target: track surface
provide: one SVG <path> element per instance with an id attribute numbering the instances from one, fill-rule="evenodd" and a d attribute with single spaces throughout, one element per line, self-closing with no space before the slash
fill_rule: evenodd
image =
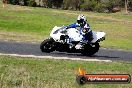
<path id="1" fill-rule="evenodd" d="M 90 59 L 92 58 L 93 59 L 105 60 L 120 61 L 132 61 L 132 51 L 114 50 L 112 49 L 100 49 L 99 52 L 94 55 L 95 56 L 90 57 L 86 56 L 82 56 L 81 54 L 65 53 L 60 52 L 46 53 L 42 53 L 40 50 L 39 46 L 40 44 L 27 43 L 11 42 L 0 41 L 0 53 L 9 54 L 13 54 L 28 55 L 42 56 L 46 56 L 61 57 L 75 58 Z"/>

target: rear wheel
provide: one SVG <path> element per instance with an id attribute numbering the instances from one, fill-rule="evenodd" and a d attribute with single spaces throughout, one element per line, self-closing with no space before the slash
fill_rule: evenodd
<path id="1" fill-rule="evenodd" d="M 98 53 L 99 47 L 100 47 L 98 42 L 95 43 L 91 45 L 88 44 L 84 46 L 84 48 L 82 52 L 83 55 L 90 56 L 94 55 L 97 51 Z"/>
<path id="2" fill-rule="evenodd" d="M 54 48 L 53 46 L 55 45 L 53 45 L 54 41 L 52 38 L 50 38 L 45 40 L 40 44 L 40 48 L 42 52 L 46 52 L 49 53 L 54 51 L 53 47 Z"/>

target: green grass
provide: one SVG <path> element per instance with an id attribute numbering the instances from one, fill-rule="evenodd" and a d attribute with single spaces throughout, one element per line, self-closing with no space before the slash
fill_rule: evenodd
<path id="1" fill-rule="evenodd" d="M 106 33 L 106 40 L 103 42 L 101 44 L 102 47 L 111 48 L 116 48 L 123 49 L 132 50 L 132 14 L 125 15 L 125 14 L 121 12 L 119 13 L 111 13 L 113 14 L 102 13 L 84 12 L 78 11 L 58 10 L 54 9 L 38 8 L 26 7 L 22 6 L 18 6 L 8 5 L 8 6 L 4 8 L 0 8 L 0 40 L 6 40 L 23 41 L 27 41 L 32 42 L 30 41 L 39 42 L 43 41 L 43 39 L 49 37 L 49 34 L 53 27 L 57 25 L 57 26 L 68 25 L 72 23 L 76 22 L 76 17 L 81 13 L 86 15 L 88 20 L 88 22 L 91 26 L 92 30 L 101 31 L 107 32 Z"/>
<path id="2" fill-rule="evenodd" d="M 119 74 L 121 73 L 128 74 L 132 75 L 132 63 L 130 62 L 91 62 L 79 61 L 63 60 L 43 59 L 25 58 L 16 57 L 4 56 L 0 56 L 0 88 L 131 88 L 132 86 L 131 82 L 130 84 L 88 84 L 81 86 L 76 83 L 76 76 L 78 73 L 78 69 L 80 66 L 86 69 L 87 73 L 92 74 Z"/>

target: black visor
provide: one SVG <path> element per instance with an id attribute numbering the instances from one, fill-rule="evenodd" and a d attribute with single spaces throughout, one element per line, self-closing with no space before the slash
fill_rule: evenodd
<path id="1" fill-rule="evenodd" d="M 77 21 L 78 25 L 79 24 L 84 22 L 84 20 L 82 19 L 78 20 Z"/>

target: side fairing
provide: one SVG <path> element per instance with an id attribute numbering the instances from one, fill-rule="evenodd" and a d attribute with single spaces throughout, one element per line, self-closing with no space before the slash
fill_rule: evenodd
<path id="1" fill-rule="evenodd" d="M 50 34 L 50 38 L 51 37 L 55 40 L 60 40 L 60 36 L 63 34 L 59 32 L 59 29 L 62 27 L 59 27 L 55 26 L 52 30 Z"/>
<path id="2" fill-rule="evenodd" d="M 106 33 L 102 32 L 97 32 L 93 31 L 93 37 L 94 39 L 90 42 L 93 43 L 94 43 L 100 39 L 104 37 L 105 37 Z"/>
<path id="3" fill-rule="evenodd" d="M 71 39 L 71 41 L 81 41 L 83 37 L 84 36 L 80 35 L 80 33 L 77 29 L 73 28 L 71 28 L 67 30 L 67 34 Z"/>

